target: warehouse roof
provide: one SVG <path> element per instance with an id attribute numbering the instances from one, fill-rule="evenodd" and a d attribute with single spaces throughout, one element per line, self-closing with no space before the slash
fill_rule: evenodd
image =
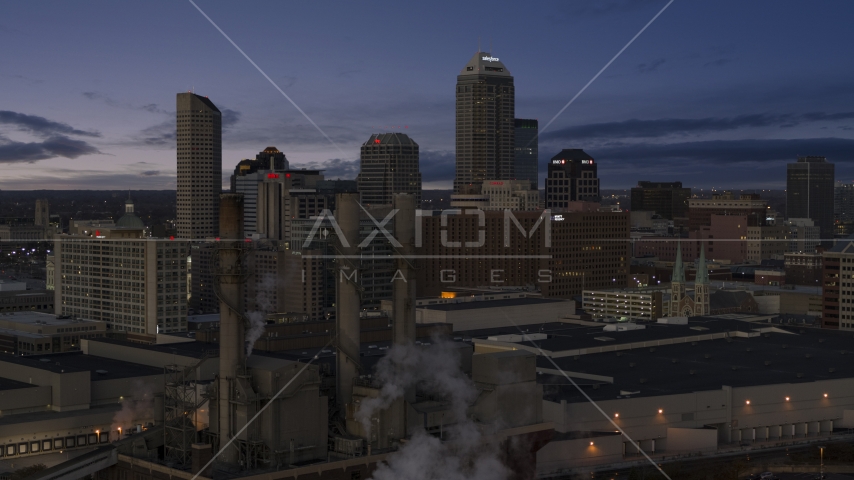
<path id="1" fill-rule="evenodd" d="M 191 341 L 193 342 L 184 342 L 168 344 L 153 345 L 136 343 L 127 341 L 107 338 L 97 338 L 88 340 L 91 342 L 101 342 L 133 348 L 177 355 L 194 358 L 202 358 L 206 353 L 210 356 L 218 356 L 218 346 L 206 343 Z"/>
<path id="2" fill-rule="evenodd" d="M 668 342 L 678 339 L 689 339 L 693 337 L 707 337 L 711 335 L 724 335 L 729 332 L 748 332 L 760 327 L 754 324 L 735 320 L 710 317 L 695 317 L 685 325 L 650 323 L 639 324 L 643 329 L 619 331 L 604 331 L 605 326 L 610 324 L 600 323 L 589 325 L 551 323 L 539 325 L 528 325 L 518 328 L 511 326 L 505 328 L 456 333 L 474 337 L 476 342 L 489 343 L 485 337 L 505 334 L 534 333 L 547 333 L 549 338 L 536 341 L 537 346 L 547 352 L 585 351 L 593 349 L 610 348 L 632 344 L 638 344 Z M 528 342 L 518 343 L 528 349 L 533 348 Z M 626 323 L 614 324 L 624 328 Z"/>
<path id="3" fill-rule="evenodd" d="M 142 376 L 158 375 L 163 373 L 162 369 L 124 361 L 90 355 L 86 355 L 81 352 L 68 352 L 64 353 L 27 356 L 14 356 L 0 357 L 0 369 L 3 363 L 8 363 L 20 365 L 56 373 L 77 372 L 87 371 L 91 373 L 90 379 L 93 381 Z"/>
<path id="4" fill-rule="evenodd" d="M 564 300 L 556 299 L 530 298 L 499 299 L 493 300 L 482 300 L 468 301 L 457 303 L 447 303 L 420 305 L 416 308 L 425 309 L 447 311 L 454 311 L 478 309 L 511 307 L 518 306 L 567 303 L 568 307 L 571 303 Z"/>
<path id="5" fill-rule="evenodd" d="M 36 387 L 38 386 L 28 383 L 0 377 L 0 391 L 11 390 L 26 388 Z"/>
<path id="6" fill-rule="evenodd" d="M 60 412 L 54 411 L 42 411 L 10 415 L 6 415 L 0 416 L 0 425 L 7 425 L 31 422 L 49 421 L 82 416 L 96 415 L 102 413 L 118 412 L 123 408 L 122 404 L 116 403 L 102 405 L 94 405 L 87 409 L 69 410 Z"/>
<path id="7" fill-rule="evenodd" d="M 673 344 L 596 354 L 564 357 L 553 359 L 559 368 L 575 379 L 593 400 L 602 400 L 633 396 L 654 396 L 720 389 L 724 385 L 735 387 L 808 382 L 854 377 L 854 362 L 845 360 L 850 356 L 854 358 L 854 337 L 853 333 L 804 328 L 779 327 L 772 330 L 741 337 L 731 337 L 702 342 Z M 538 375 L 538 380 L 546 386 L 547 398 L 572 402 L 587 401 L 560 373 L 548 358 L 539 355 L 536 366 L 545 372 Z"/>

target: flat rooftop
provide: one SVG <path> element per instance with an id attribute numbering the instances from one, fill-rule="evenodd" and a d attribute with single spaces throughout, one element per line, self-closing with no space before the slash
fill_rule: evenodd
<path id="1" fill-rule="evenodd" d="M 622 345 L 655 342 L 665 342 L 683 338 L 725 334 L 731 332 L 750 331 L 758 327 L 754 324 L 738 320 L 709 317 L 699 317 L 690 319 L 687 325 L 681 325 L 650 323 L 642 323 L 643 329 L 622 331 L 604 331 L 605 325 L 625 325 L 625 323 L 612 324 L 600 323 L 593 325 L 584 325 L 568 323 L 548 323 L 540 325 L 528 325 L 518 328 L 512 326 L 504 328 L 454 333 L 472 337 L 477 342 L 489 343 L 488 336 L 524 333 L 547 333 L 549 338 L 535 341 L 538 347 L 549 354 L 557 354 L 561 352 L 615 347 Z M 518 342 L 522 347 L 533 348 L 529 342 Z"/>
<path id="2" fill-rule="evenodd" d="M 0 426 L 14 424 L 48 420 L 58 420 L 83 416 L 96 415 L 101 413 L 118 412 L 122 410 L 122 405 L 118 403 L 93 406 L 87 409 L 74 410 L 61 412 L 51 411 L 44 411 L 0 416 Z"/>
<path id="3" fill-rule="evenodd" d="M 751 332 L 751 336 L 730 337 L 713 340 L 673 344 L 552 359 L 556 365 L 574 379 L 593 400 L 625 398 L 630 391 L 629 397 L 667 395 L 720 389 L 724 385 L 735 387 L 809 382 L 854 377 L 854 333 L 795 327 L 778 327 L 760 332 Z M 587 401 L 566 379 L 548 358 L 538 355 L 537 368 L 545 371 L 538 375 L 538 381 L 545 385 L 546 398 L 555 401 L 580 402 Z M 589 380 L 585 376 L 611 377 L 614 383 L 603 380 Z"/>
<path id="4" fill-rule="evenodd" d="M 563 303 L 572 304 L 568 300 L 554 299 L 532 298 L 529 297 L 525 298 L 502 299 L 490 300 L 472 300 L 456 303 L 448 303 L 426 304 L 419 305 L 415 308 L 446 311 L 451 311 L 470 310 L 486 308 L 496 308 L 532 305 L 530 306 L 558 303 Z"/>
<path id="5" fill-rule="evenodd" d="M 90 355 L 86 355 L 81 352 L 67 352 L 63 353 L 26 356 L 6 356 L 0 357 L 0 369 L 4 363 L 16 364 L 47 371 L 54 373 L 75 372 L 87 371 L 91 373 L 90 380 L 95 381 L 163 374 L 163 369 L 139 364 Z"/>
<path id="6" fill-rule="evenodd" d="M 8 321 L 23 324 L 33 325 L 38 324 L 53 326 L 78 325 L 86 325 L 91 326 L 95 324 L 101 324 L 102 322 L 91 320 L 76 320 L 69 318 L 61 318 L 53 314 L 29 311 L 21 311 L 19 312 L 9 312 L 0 314 L 0 321 Z"/>
<path id="7" fill-rule="evenodd" d="M 28 388 L 37 387 L 37 385 L 0 377 L 0 391 L 20 389 Z"/>
<path id="8" fill-rule="evenodd" d="M 99 337 L 100 338 L 88 339 L 89 342 L 99 342 L 150 351 L 177 355 L 194 358 L 202 358 L 206 354 L 210 354 L 207 356 L 218 356 L 218 345 L 193 341 L 167 344 L 154 345 L 138 343 L 122 340 Z"/>
<path id="9" fill-rule="evenodd" d="M 274 352 L 270 351 L 255 351 L 252 356 L 261 356 L 303 362 L 308 362 L 315 354 L 319 358 L 313 362 L 320 365 L 327 364 L 329 371 L 334 374 L 336 370 L 336 349 L 331 345 L 323 348 L 312 348 L 298 349 Z M 378 361 L 384 356 L 392 344 L 391 340 L 381 342 L 361 342 L 360 347 L 360 361 L 364 373 L 370 373 Z M 426 337 L 419 337 L 415 343 L 426 346 L 432 345 L 433 339 Z M 464 343 L 457 341 L 456 343 Z"/>

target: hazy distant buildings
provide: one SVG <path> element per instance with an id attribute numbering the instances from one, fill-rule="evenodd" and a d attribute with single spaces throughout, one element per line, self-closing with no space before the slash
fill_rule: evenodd
<path id="1" fill-rule="evenodd" d="M 514 180 L 515 148 L 515 90 L 513 77 L 501 61 L 489 53 L 479 51 L 469 61 L 457 77 L 456 94 L 456 174 L 454 185 L 454 193 L 477 193 L 484 180 Z"/>
<path id="2" fill-rule="evenodd" d="M 504 209 L 527 211 L 537 210 L 541 208 L 541 204 L 538 190 L 532 189 L 529 180 L 507 180 L 503 181 L 484 181 L 481 186 L 480 193 L 471 193 L 451 194 L 450 199 L 450 208 L 457 209 L 506 210 Z"/>
<path id="3" fill-rule="evenodd" d="M 854 184 L 848 184 L 841 182 L 836 182 L 834 189 L 834 220 L 842 222 L 850 222 L 854 221 Z"/>
<path id="4" fill-rule="evenodd" d="M 661 182 L 639 181 L 637 187 L 631 188 L 631 211 L 653 211 L 662 217 L 670 220 L 687 217 L 688 201 L 691 196 L 691 189 L 682 187 L 682 182 Z"/>
<path id="5" fill-rule="evenodd" d="M 219 197 L 222 192 L 222 144 L 221 137 L 222 125 L 221 112 L 208 98 L 191 93 L 178 93 L 177 98 L 177 229 L 179 238 L 192 239 L 214 238 L 218 233 Z"/>
<path id="6" fill-rule="evenodd" d="M 538 190 L 538 120 L 534 119 L 518 119 L 514 119 L 515 127 L 515 162 L 514 166 L 515 176 L 516 180 L 526 180 L 530 181 L 532 190 Z"/>
<path id="7" fill-rule="evenodd" d="M 553 209 L 569 208 L 569 202 L 581 201 L 590 202 L 600 202 L 599 180 L 597 174 L 597 165 L 592 157 L 581 149 L 564 149 L 550 160 L 548 167 L 548 175 L 546 179 L 545 194 L 546 208 Z"/>
<path id="8" fill-rule="evenodd" d="M 826 158 L 821 156 L 803 156 L 798 158 L 796 163 L 788 163 L 787 168 L 787 218 L 811 218 L 820 229 L 822 239 L 832 239 L 834 235 L 834 187 L 835 171 L 834 164 L 827 162 Z"/>
<path id="9" fill-rule="evenodd" d="M 50 221 L 49 208 L 49 204 L 47 199 L 37 199 L 36 201 L 35 208 L 34 223 L 36 226 L 40 226 L 45 227 L 49 226 Z"/>
<path id="10" fill-rule="evenodd" d="M 814 253 L 821 242 L 820 228 L 815 225 L 813 220 L 809 219 L 791 218 L 785 222 L 789 229 L 789 237 L 790 243 L 788 252 Z"/>
<path id="11" fill-rule="evenodd" d="M 760 226 L 765 225 L 768 206 L 767 201 L 760 199 L 760 194 L 742 194 L 737 197 L 730 190 L 719 194 L 713 194 L 711 199 L 689 199 L 688 204 L 689 229 L 693 232 L 712 225 L 712 216 L 717 215 L 746 215 L 746 226 Z"/>
<path id="12" fill-rule="evenodd" d="M 361 146 L 360 171 L 357 178 L 358 190 L 363 205 L 388 205 L 392 204 L 393 195 L 397 193 L 409 193 L 416 196 L 416 205 L 420 205 L 421 199 L 422 182 L 419 166 L 419 146 L 408 135 L 401 133 L 385 133 L 383 134 L 374 134 Z"/>
<path id="13" fill-rule="evenodd" d="M 483 226 L 478 227 L 479 215 L 434 215 L 421 217 L 424 235 L 417 254 L 424 259 L 418 271 L 417 291 L 418 297 L 437 296 L 448 289 L 483 287 L 531 287 L 537 289 L 547 298 L 572 298 L 586 289 L 603 289 L 627 286 L 630 253 L 630 225 L 628 212 L 568 212 L 543 218 L 543 212 L 511 212 L 515 220 L 507 218 L 508 212 L 483 212 Z M 483 232 L 480 241 L 476 233 Z"/>

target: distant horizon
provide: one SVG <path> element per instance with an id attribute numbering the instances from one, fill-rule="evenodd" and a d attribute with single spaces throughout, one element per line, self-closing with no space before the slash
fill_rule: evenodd
<path id="1" fill-rule="evenodd" d="M 607 0 L 496 5 L 482 0 L 461 5 L 386 4 L 367 9 L 355 4 L 326 5 L 262 2 L 239 6 L 205 0 L 198 4 L 318 126 L 314 127 L 189 3 L 4 3 L 0 9 L 0 41 L 13 46 L 0 53 L 4 69 L 0 77 L 0 189 L 96 189 L 105 184 L 116 188 L 171 189 L 176 187 L 175 95 L 188 89 L 208 98 L 223 112 L 223 172 L 271 145 L 278 147 L 295 167 L 324 168 L 330 177 L 354 178 L 359 168 L 359 146 L 375 132 L 405 132 L 419 145 L 424 188 L 445 189 L 452 185 L 455 160 L 455 79 L 479 44 L 504 63 L 516 82 L 515 117 L 538 119 L 543 128 L 665 4 L 667 0 Z M 548 158 L 566 148 L 581 148 L 597 159 L 603 187 L 629 188 L 641 179 L 679 179 L 688 187 L 707 189 L 726 183 L 732 189 L 784 188 L 787 164 L 801 155 L 821 155 L 837 165 L 836 177 L 854 179 L 854 108 L 854 63 L 838 61 L 838 46 L 854 43 L 854 33 L 847 24 L 854 3 L 819 2 L 806 7 L 794 1 L 722 2 L 674 2 L 539 138 L 540 185 Z M 791 24 L 822 35 L 792 35 Z M 383 12 L 383 29 L 370 28 L 378 11 Z"/>

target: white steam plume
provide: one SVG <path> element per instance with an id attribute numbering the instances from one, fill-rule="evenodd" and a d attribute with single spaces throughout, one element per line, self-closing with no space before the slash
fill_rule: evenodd
<path id="1" fill-rule="evenodd" d="M 247 312 L 245 316 L 249 323 L 247 331 L 245 332 L 246 352 L 246 357 L 251 356 L 255 342 L 265 333 L 266 317 L 267 314 L 275 311 L 271 296 L 269 292 L 276 288 L 276 280 L 274 275 L 268 274 L 263 277 L 261 282 L 256 285 L 255 311 Z"/>
<path id="2" fill-rule="evenodd" d="M 396 400 L 403 397 L 406 391 L 417 386 L 423 391 L 447 398 L 450 402 L 457 421 L 464 420 L 468 406 L 477 398 L 477 390 L 471 381 L 459 368 L 459 355 L 452 343 L 436 338 L 430 347 L 413 345 L 394 345 L 376 365 L 376 378 L 382 386 L 378 397 L 363 400 L 354 418 L 362 424 L 366 431 L 370 432 L 371 419 L 375 412 L 386 409 Z"/>
<path id="3" fill-rule="evenodd" d="M 446 428 L 445 442 L 421 430 L 416 431 L 400 450 L 388 456 L 386 462 L 379 464 L 372 477 L 373 480 L 502 480 L 509 477 L 509 472 L 500 459 L 498 446 L 484 437 L 476 425 L 466 414 L 467 409 L 477 398 L 478 392 L 471 380 L 460 369 L 458 350 L 449 342 L 434 338 L 432 346 L 394 345 L 377 365 L 376 376 L 382 386 L 378 397 L 363 400 L 356 416 L 370 436 L 371 417 L 378 411 L 387 408 L 408 390 L 417 386 L 422 392 L 442 397 L 448 400 L 457 423 Z"/>
<path id="4" fill-rule="evenodd" d="M 120 428 L 125 431 L 137 424 L 152 420 L 154 416 L 154 392 L 153 385 L 136 379 L 133 384 L 131 391 L 135 394 L 131 397 L 125 397 L 122 401 L 122 409 L 113 416 L 110 432 L 116 431 Z"/>
<path id="5" fill-rule="evenodd" d="M 387 457 L 386 463 L 379 463 L 371 479 L 376 480 L 506 480 L 509 476 L 509 471 L 500 460 L 496 444 L 486 444 L 473 422 L 467 420 L 454 428 L 451 433 L 457 437 L 445 443 L 423 431 L 416 432 L 403 448 Z"/>

